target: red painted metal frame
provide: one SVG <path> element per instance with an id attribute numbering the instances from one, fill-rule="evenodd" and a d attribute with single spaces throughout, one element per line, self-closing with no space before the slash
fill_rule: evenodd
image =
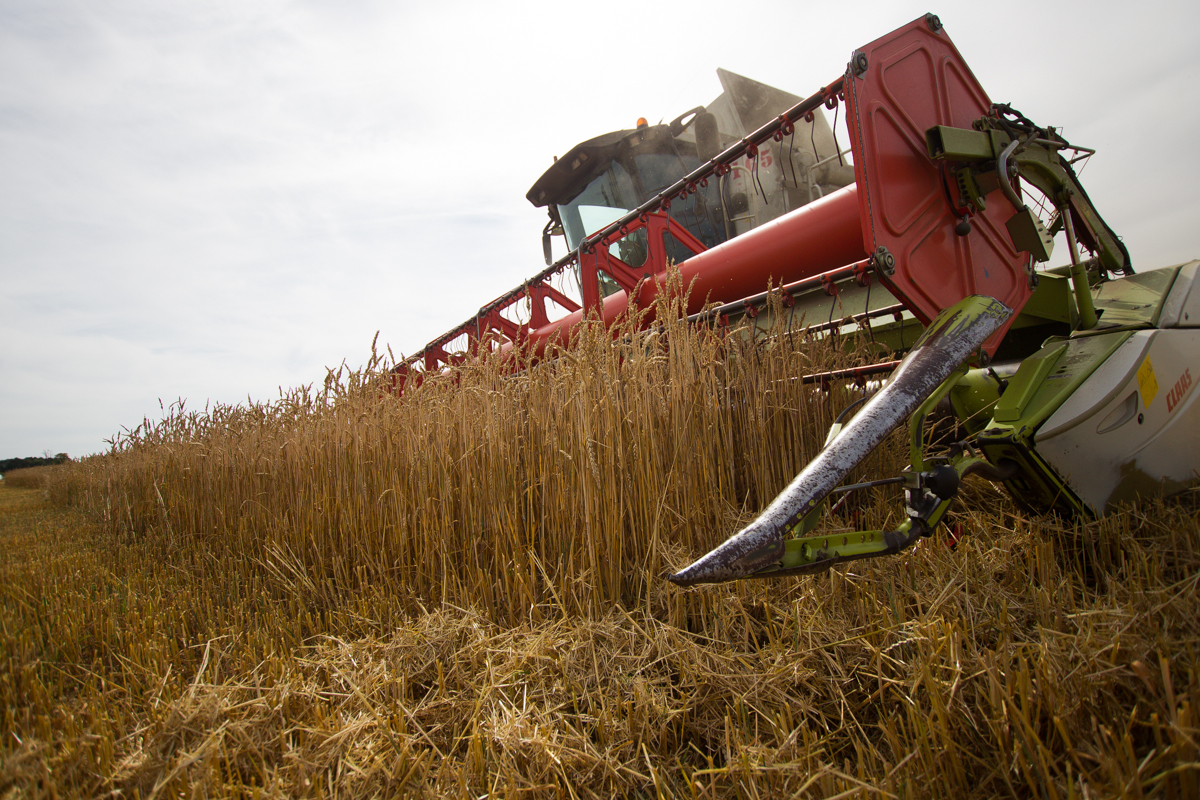
<path id="1" fill-rule="evenodd" d="M 987 209 L 973 216 L 971 234 L 958 237 L 954 229 L 960 220 L 942 165 L 928 158 L 924 130 L 939 124 L 965 128 L 991 112 L 991 102 L 936 19 L 926 16 L 858 50 L 845 75 L 736 144 L 640 208 L 586 239 L 577 251 L 481 309 L 475 318 L 439 337 L 396 368 L 395 385 L 422 375 L 413 368 L 419 362 L 431 374 L 466 357 L 445 352 L 444 346 L 466 334 L 469 355 L 483 348 L 508 352 L 519 346 L 538 358 L 552 341 L 565 345 L 575 327 L 592 313 L 610 327 L 631 305 L 648 310 L 666 283 L 662 231 L 668 231 L 698 254 L 680 264 L 683 285 L 690 289 L 688 313 L 693 315 L 709 302 L 731 302 L 760 293 L 769 286 L 792 283 L 855 265 L 884 247 L 896 261 L 891 275 L 877 263 L 875 271 L 895 296 L 925 323 L 967 295 L 988 294 L 1018 312 L 1032 294 L 1028 278 L 1029 254 L 1015 251 L 1003 223 L 1016 211 L 1000 193 L 989 195 Z M 684 198 L 710 177 L 724 173 L 737 158 L 753 156 L 767 139 L 781 140 L 793 124 L 823 105 L 831 109 L 845 99 L 857 185 L 851 185 L 707 251 L 681 226 L 662 212 L 674 197 Z M 647 263 L 635 269 L 609 253 L 608 245 L 644 227 L 650 243 Z M 582 308 L 550 286 L 551 278 L 576 264 L 581 268 Z M 529 301 L 532 315 L 526 324 L 513 323 L 501 313 L 524 299 Z M 596 277 L 602 268 L 623 290 L 601 299 Z M 550 299 L 569 313 L 551 322 L 545 304 Z M 992 354 L 1008 328 L 1006 323 L 983 347 Z"/>
<path id="2" fill-rule="evenodd" d="M 987 209 L 972 216 L 969 236 L 956 236 L 955 227 L 960 221 L 954 177 L 928 155 L 924 131 L 937 125 L 970 128 L 973 122 L 992 113 L 991 101 L 935 17 L 926 16 L 862 47 L 867 70 L 848 72 L 844 88 L 863 223 L 864 247 L 871 253 L 884 246 L 896 261 L 894 274 L 880 274 L 886 286 L 926 324 L 942 310 L 970 295 L 988 295 L 1019 312 L 1032 292 L 1028 277 L 1029 253 L 1016 251 L 1004 223 L 1017 211 L 1000 191 L 987 196 Z M 992 355 L 1016 315 L 985 342 L 984 349 Z"/>
<path id="3" fill-rule="evenodd" d="M 791 283 L 842 267 L 865 258 L 855 190 L 851 185 L 738 237 L 696 255 L 678 266 L 683 286 L 690 289 L 687 314 L 698 313 L 708 302 L 743 298 L 761 292 L 770 285 Z M 583 320 L 586 312 L 582 309 L 531 333 L 525 341 L 533 356 L 541 356 L 550 342 L 566 343 L 572 329 Z M 650 309 L 660 292 L 665 291 L 667 278 L 661 273 L 643 281 L 635 288 L 634 303 L 638 309 Z M 609 327 L 630 307 L 630 292 L 622 291 L 603 299 L 599 312 L 600 319 Z M 647 314 L 647 324 L 654 318 Z"/>
<path id="4" fill-rule="evenodd" d="M 602 237 L 596 246 L 585 249 L 579 260 L 584 309 L 600 309 L 602 304 L 599 291 L 598 272 L 603 271 L 616 282 L 627 295 L 634 290 L 639 282 L 666 271 L 668 259 L 664 238 L 669 233 L 695 254 L 706 251 L 706 247 L 685 228 L 665 213 L 651 212 L 622 227 L 611 237 Z M 625 237 L 635 235 L 640 230 L 646 230 L 648 255 L 645 263 L 638 267 L 632 267 L 610 252 L 609 245 Z"/>
<path id="5" fill-rule="evenodd" d="M 423 375 L 411 367 L 419 361 L 425 372 L 435 373 L 443 367 L 462 363 L 468 355 L 476 355 L 482 350 L 510 349 L 524 344 L 539 343 L 538 355 L 544 350 L 545 332 L 559 332 L 561 325 L 550 321 L 545 301 L 551 300 L 572 315 L 581 318 L 589 310 L 602 313 L 605 306 L 600 294 L 598 275 L 601 270 L 622 288 L 622 296 L 635 289 L 642 280 L 666 271 L 668 259 L 663 237 L 668 233 L 696 254 L 707 249 L 688 230 L 664 213 L 651 212 L 625 226 L 612 236 L 603 238 L 578 256 L 584 306 L 577 304 L 549 284 L 553 274 L 544 273 L 528 283 L 485 306 L 474 319 L 446 333 L 425 347 L 420 353 L 396 367 L 393 387 L 414 378 L 419 381 Z M 644 229 L 647 236 L 647 257 L 644 264 L 635 269 L 609 251 L 609 244 Z M 505 317 L 502 312 L 527 300 L 530 320 L 522 324 Z M 463 336 L 467 337 L 467 352 L 450 354 L 443 348 L 446 344 Z"/>

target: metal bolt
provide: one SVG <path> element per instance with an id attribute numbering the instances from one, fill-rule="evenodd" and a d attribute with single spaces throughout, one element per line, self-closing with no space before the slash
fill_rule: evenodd
<path id="1" fill-rule="evenodd" d="M 895 260 L 892 254 L 883 246 L 879 246 L 876 250 L 873 259 L 875 266 L 885 274 L 890 276 L 895 272 Z"/>
<path id="2" fill-rule="evenodd" d="M 930 30 L 936 34 L 942 30 L 943 26 L 938 16 L 931 13 L 925 14 L 925 20 Z"/>
<path id="3" fill-rule="evenodd" d="M 866 54 L 861 51 L 856 51 L 852 54 L 851 63 L 851 68 L 855 77 L 862 78 L 868 70 L 868 60 Z"/>

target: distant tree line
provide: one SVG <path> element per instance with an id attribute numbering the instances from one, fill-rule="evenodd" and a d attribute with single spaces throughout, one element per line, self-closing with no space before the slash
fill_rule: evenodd
<path id="1" fill-rule="evenodd" d="M 61 464 L 69 460 L 68 454 L 64 453 L 60 453 L 53 456 L 14 458 L 0 460 L 0 475 L 12 470 L 30 467 Z"/>

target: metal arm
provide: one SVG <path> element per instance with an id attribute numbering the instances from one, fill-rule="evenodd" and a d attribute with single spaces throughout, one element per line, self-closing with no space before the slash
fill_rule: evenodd
<path id="1" fill-rule="evenodd" d="M 899 531 L 855 534 L 856 544 L 847 540 L 836 554 L 816 542 L 830 537 L 810 537 L 802 540 L 788 539 L 815 527 L 816 513 L 829 493 L 893 430 L 915 411 L 921 420 L 930 407 L 929 397 L 938 397 L 954 385 L 946 379 L 962 377 L 959 369 L 1009 317 L 1012 310 L 993 298 L 972 295 L 939 315 L 893 373 L 889 381 L 769 506 L 758 519 L 688 567 L 669 577 L 678 586 L 723 581 L 771 573 L 781 574 L 823 568 L 836 561 L 898 552 L 926 530 L 926 517 L 935 525 L 944 509 L 933 519 L 941 500 L 929 506 L 929 480 L 918 472 L 905 480 L 910 490 L 910 507 L 919 510 Z"/>
<path id="2" fill-rule="evenodd" d="M 925 133 L 930 157 L 946 165 L 960 194 L 957 203 L 967 214 L 986 208 L 988 193 L 998 186 L 1017 212 L 1006 224 L 1017 250 L 1028 250 L 1038 262 L 1048 260 L 1054 235 L 1065 227 L 1071 254 L 1073 286 L 1082 330 L 1094 327 L 1097 321 L 1086 269 L 1078 255 L 1077 241 L 1093 251 L 1103 272 L 1132 274 L 1127 250 L 1095 210 L 1063 151 L 1070 150 L 1092 151 L 1073 147 L 1052 128 L 1041 129 L 1007 105 L 996 105 L 992 114 L 976 121 L 970 130 L 938 125 Z M 1018 177 L 1041 191 L 1054 205 L 1057 212 L 1048 230 L 1018 195 L 1011 182 Z"/>

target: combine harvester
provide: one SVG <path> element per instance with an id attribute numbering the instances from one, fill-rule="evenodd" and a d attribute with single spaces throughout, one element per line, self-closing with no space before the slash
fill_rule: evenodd
<path id="1" fill-rule="evenodd" d="M 844 426 L 836 423 L 824 448 L 754 522 L 669 579 L 681 585 L 818 571 L 845 561 L 897 553 L 937 528 L 968 474 L 1003 483 L 1021 506 L 1039 512 L 1101 516 L 1121 501 L 1180 490 L 1196 482 L 1200 451 L 1200 414 L 1191 369 L 1200 373 L 1200 261 L 1135 274 L 1124 246 L 1092 206 L 1071 165 L 1093 154 L 1004 105 L 992 104 L 934 15 L 928 15 L 854 51 L 843 75 L 804 100 L 721 70 L 722 97 L 667 124 L 614 132 L 577 145 L 537 180 L 527 197 L 551 216 L 543 235 L 548 267 L 396 367 L 401 385 L 481 353 L 522 349 L 537 358 L 551 342 L 565 343 L 578 324 L 592 314 L 610 325 L 633 304 L 645 310 L 665 288 L 667 264 L 675 261 L 689 292 L 689 315 L 716 314 L 766 329 L 768 285 L 777 286 L 789 319 L 821 318 L 834 298 L 862 313 L 815 327 L 831 330 L 860 323 L 904 358 L 834 377 L 891 376 Z M 813 534 L 829 495 L 885 482 L 904 485 L 907 519 L 895 531 Z M 841 487 L 849 472 L 907 418 L 912 463 L 900 476 Z M 923 422 L 938 403 L 950 404 L 966 437 L 937 458 L 926 454 Z M 822 109 L 844 114 L 852 157 L 843 156 Z M 1064 232 L 1071 264 L 1042 270 L 1059 232 Z M 552 264 L 550 241 L 564 234 L 570 253 Z M 579 288 L 577 301 L 562 288 L 572 274 Z"/>

